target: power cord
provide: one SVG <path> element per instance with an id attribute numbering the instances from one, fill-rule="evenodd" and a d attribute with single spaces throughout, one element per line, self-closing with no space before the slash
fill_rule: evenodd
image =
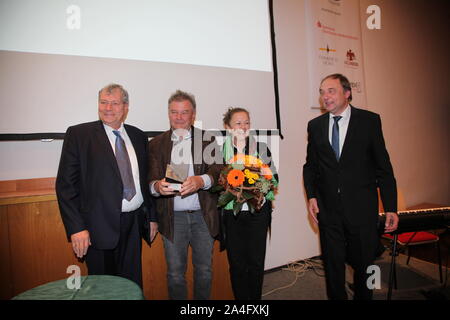
<path id="1" fill-rule="evenodd" d="M 308 258 L 310 259 L 301 260 L 296 262 L 288 263 L 285 268 L 283 268 L 280 270 L 289 271 L 295 273 L 295 278 L 293 282 L 285 286 L 283 286 L 262 294 L 262 296 L 266 296 L 271 294 L 280 290 L 286 289 L 293 286 L 297 281 L 297 280 L 305 275 L 307 271 L 312 269 L 315 274 L 320 277 L 324 277 L 323 266 L 322 261 L 315 258 Z"/>

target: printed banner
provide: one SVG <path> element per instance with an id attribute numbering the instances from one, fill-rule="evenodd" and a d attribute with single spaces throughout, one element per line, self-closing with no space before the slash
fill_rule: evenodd
<path id="1" fill-rule="evenodd" d="M 319 101 L 319 90 L 320 82 L 325 76 L 335 73 L 340 73 L 346 76 L 351 83 L 353 100 L 351 101 L 353 105 L 364 108 L 366 107 L 366 96 L 363 65 L 361 30 L 359 4 L 359 0 L 305 0 L 306 10 L 306 26 L 308 46 L 308 66 L 310 89 L 311 94 L 309 103 L 310 107 L 315 109 L 320 108 Z"/>

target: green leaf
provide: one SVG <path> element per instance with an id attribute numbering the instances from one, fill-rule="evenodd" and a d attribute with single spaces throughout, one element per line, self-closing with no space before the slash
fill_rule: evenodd
<path id="1" fill-rule="evenodd" d="M 248 200 L 254 198 L 255 195 L 249 192 L 245 191 L 243 191 L 242 196 L 246 199 L 244 200 Z"/>
<path id="2" fill-rule="evenodd" d="M 279 183 L 273 176 L 271 181 L 274 187 L 278 187 Z"/>
<path id="3" fill-rule="evenodd" d="M 226 192 L 221 195 L 220 196 L 218 200 L 218 207 L 222 207 L 229 203 L 231 201 L 236 199 L 236 198 L 233 194 L 229 192 Z"/>
<path id="4" fill-rule="evenodd" d="M 245 165 L 243 164 L 231 164 L 231 167 L 234 169 L 240 170 L 244 170 L 245 169 Z"/>
<path id="5" fill-rule="evenodd" d="M 274 201 L 275 199 L 274 193 L 271 191 L 267 193 L 265 197 L 267 200 Z"/>
<path id="6" fill-rule="evenodd" d="M 224 168 L 220 173 L 222 175 L 227 176 L 227 175 L 232 168 L 228 166 Z"/>
<path id="7" fill-rule="evenodd" d="M 214 192 L 213 193 L 219 192 L 224 190 L 224 187 L 221 185 L 217 185 L 213 186 L 210 190 L 210 192 Z"/>
<path id="8" fill-rule="evenodd" d="M 263 194 L 265 194 L 269 192 L 270 191 L 271 185 L 270 181 L 269 181 L 265 179 L 262 179 L 258 181 L 258 186 Z"/>
<path id="9" fill-rule="evenodd" d="M 241 211 L 243 204 L 244 203 L 241 203 L 235 202 L 233 207 L 233 211 L 234 215 L 238 215 L 236 214 L 239 213 Z"/>

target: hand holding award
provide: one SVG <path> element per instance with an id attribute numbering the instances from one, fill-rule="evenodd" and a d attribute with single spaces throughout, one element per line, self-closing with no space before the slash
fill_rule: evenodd
<path id="1" fill-rule="evenodd" d="M 184 164 L 178 164 L 180 165 L 172 164 L 168 164 L 166 170 L 165 181 L 171 184 L 167 186 L 176 192 L 180 192 L 181 190 L 181 186 L 186 179 L 187 179 L 188 173 L 188 165 Z"/>

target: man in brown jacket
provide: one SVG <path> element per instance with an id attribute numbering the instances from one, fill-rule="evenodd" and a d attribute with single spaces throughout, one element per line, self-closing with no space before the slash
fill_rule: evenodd
<path id="1" fill-rule="evenodd" d="M 219 154 L 215 158 L 215 143 L 210 141 L 204 141 L 204 132 L 197 128 L 193 127 L 196 113 L 196 105 L 194 95 L 178 90 L 168 100 L 168 113 L 171 129 L 152 139 L 149 143 L 149 180 L 151 192 L 155 199 L 159 225 L 159 232 L 162 234 L 168 270 L 167 274 L 169 294 L 170 299 L 182 300 L 187 299 L 187 290 L 185 276 L 187 264 L 188 245 L 192 246 L 192 258 L 194 269 L 194 299 L 204 300 L 210 297 L 212 273 L 212 254 L 214 239 L 219 233 L 219 215 L 217 207 L 217 196 L 208 191 L 217 181 L 222 165 L 215 160 L 222 158 Z M 166 180 L 166 170 L 168 165 L 184 168 L 188 176 L 177 191 L 174 185 Z"/>

